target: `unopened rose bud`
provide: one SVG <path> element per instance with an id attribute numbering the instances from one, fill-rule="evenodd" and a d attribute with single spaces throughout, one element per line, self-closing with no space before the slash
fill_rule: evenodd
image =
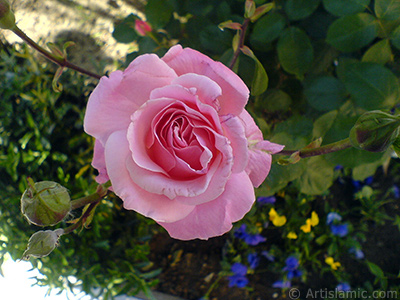
<path id="1" fill-rule="evenodd" d="M 372 152 L 381 152 L 386 150 L 395 141 L 399 134 L 400 119 L 399 116 L 395 116 L 381 111 L 372 111 L 362 114 L 350 132 L 350 141 L 354 147 Z"/>
<path id="2" fill-rule="evenodd" d="M 32 235 L 28 242 L 27 250 L 23 253 L 22 260 L 29 260 L 30 257 L 34 257 L 39 258 L 44 257 L 50 254 L 55 248 L 58 244 L 59 237 L 64 233 L 64 229 L 57 229 L 53 231 L 52 230 L 42 231 L 37 232 Z"/>
<path id="3" fill-rule="evenodd" d="M 49 226 L 54 225 L 60 222 L 68 215 L 71 210 L 71 203 L 69 194 L 66 188 L 55 182 L 47 181 L 43 181 L 35 183 L 30 179 L 28 178 L 29 186 L 21 197 L 21 210 L 23 214 L 29 222 L 39 226 Z"/>
<path id="4" fill-rule="evenodd" d="M 135 29 L 138 33 L 138 34 L 142 36 L 146 36 L 148 32 L 151 32 L 152 30 L 152 28 L 150 24 L 146 22 L 139 19 L 136 19 L 135 22 Z"/>
<path id="5" fill-rule="evenodd" d="M 12 29 L 15 25 L 15 17 L 12 11 L 11 11 L 9 2 L 6 0 L 0 0 L 0 28 L 5 29 Z"/>

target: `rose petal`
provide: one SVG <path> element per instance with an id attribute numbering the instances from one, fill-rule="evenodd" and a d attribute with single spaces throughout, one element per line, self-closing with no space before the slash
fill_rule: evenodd
<path id="1" fill-rule="evenodd" d="M 225 136 L 227 136 L 231 144 L 233 150 L 233 154 L 234 164 L 231 172 L 237 173 L 242 172 L 248 164 L 248 147 L 247 140 L 245 134 L 245 130 L 242 122 L 236 117 L 232 115 L 227 115 L 221 118 L 223 127 L 225 132 Z"/>
<path id="2" fill-rule="evenodd" d="M 169 233 L 171 237 L 183 240 L 189 240 L 197 238 L 202 239 L 206 239 L 224 234 L 232 228 L 232 223 L 241 219 L 251 208 L 255 200 L 254 189 L 250 180 L 245 172 L 232 174 L 230 179 L 227 183 L 224 193 L 216 199 L 207 203 L 199 205 L 185 218 L 176 222 L 167 223 L 165 222 L 159 222 Z"/>
<path id="3" fill-rule="evenodd" d="M 253 119 L 247 111 L 243 110 L 239 117 L 243 122 L 245 128 L 245 132 L 249 145 L 249 158 L 248 163 L 245 169 L 249 176 L 254 186 L 255 187 L 259 187 L 265 179 L 270 171 L 272 160 L 271 154 L 278 153 L 285 147 L 282 145 L 275 144 L 265 140 L 263 140 L 263 136 L 261 131 L 255 123 Z"/>
<path id="4" fill-rule="evenodd" d="M 174 69 L 178 76 L 189 73 L 193 73 L 206 76 L 216 82 L 222 88 L 222 95 L 218 98 L 221 108 L 220 113 L 221 115 L 228 114 L 239 115 L 247 103 L 249 95 L 249 90 L 242 80 L 230 69 L 221 63 L 215 61 L 199 52 L 189 48 L 182 49 L 181 45 L 176 45 L 167 52 L 162 59 L 164 61 L 172 68 Z"/>
<path id="5" fill-rule="evenodd" d="M 216 82 L 205 76 L 200 75 L 191 73 L 185 74 L 173 80 L 172 84 L 177 84 L 193 91 L 199 97 L 200 101 L 204 103 L 214 107 L 218 112 L 220 109 L 220 105 L 217 99 L 222 93 L 221 89 Z"/>
<path id="6" fill-rule="evenodd" d="M 105 146 L 105 159 L 108 172 L 114 192 L 124 201 L 124 208 L 134 210 L 159 222 L 173 222 L 181 219 L 188 215 L 194 208 L 194 206 L 186 205 L 174 200 L 168 199 L 167 197 L 148 192 L 142 189 L 133 182 L 127 169 L 127 164 L 129 167 L 129 161 L 132 161 L 128 143 L 126 136 L 126 131 L 118 131 L 111 134 Z"/>
<path id="7" fill-rule="evenodd" d="M 93 152 L 94 152 L 93 156 L 92 165 L 94 168 L 98 170 L 99 174 L 96 178 L 96 182 L 100 184 L 106 183 L 109 179 L 107 172 L 104 153 L 105 150 L 103 146 L 99 140 L 95 140 L 94 148 Z"/>
<path id="8" fill-rule="evenodd" d="M 99 83 L 90 96 L 86 111 L 84 123 L 84 128 L 87 133 L 98 139 L 104 144 L 111 133 L 120 130 L 125 129 L 129 126 L 131 114 L 150 98 L 150 92 L 155 89 L 169 84 L 177 75 L 169 66 L 155 55 L 141 55 L 133 61 L 124 72 L 118 71 L 111 73 L 109 77 L 102 77 Z"/>

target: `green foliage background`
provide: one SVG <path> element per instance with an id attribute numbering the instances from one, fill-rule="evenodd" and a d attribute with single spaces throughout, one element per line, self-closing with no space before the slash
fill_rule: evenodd
<path id="1" fill-rule="evenodd" d="M 267 140 L 286 145 L 286 149 L 301 149 L 320 137 L 324 145 L 346 138 L 358 117 L 365 111 L 379 109 L 398 113 L 400 90 L 400 0 L 276 0 L 272 10 L 250 25 L 244 42 L 254 53 L 253 57 L 241 54 L 234 69 L 252 90 L 247 108 L 262 129 Z M 0 225 L 0 254 L 10 253 L 15 260 L 21 256 L 29 237 L 36 228 L 30 227 L 19 213 L 19 198 L 26 186 L 26 175 L 38 180 L 54 180 L 67 187 L 74 199 L 95 192 L 94 174 L 90 165 L 93 141 L 82 130 L 85 100 L 96 84 L 68 70 L 62 77 L 63 91 L 60 95 L 52 91 L 51 84 L 53 71 L 44 63 L 36 61 L 26 47 L 8 53 L 1 51 L 0 70 L 0 88 L 2 100 L 0 104 Z M 108 197 L 98 209 L 90 229 L 62 239 L 62 246 L 48 257 L 32 263 L 46 276 L 38 283 L 52 287 L 73 287 L 67 276 L 74 275 L 79 279 L 78 286 L 88 293 L 101 294 L 108 299 L 117 294 L 133 294 L 157 283 L 157 276 L 161 270 L 152 270 L 149 258 L 149 241 L 154 234 L 163 230 L 152 222 L 133 212 L 121 209 L 121 202 L 114 197 Z M 186 47 L 191 47 L 228 65 L 233 56 L 232 43 L 236 31 L 228 29 L 220 30 L 219 24 L 228 20 L 244 23 L 244 0 L 149 0 L 145 8 L 146 19 L 153 27 L 153 34 L 143 37 L 134 31 L 134 21 L 139 17 L 131 14 L 115 24 L 113 36 L 118 42 L 137 44 L 137 51 L 128 54 L 120 67 L 125 67 L 136 57 L 144 53 L 156 53 L 161 56 L 174 44 L 179 43 Z M 256 194 L 266 196 L 284 191 L 309 197 L 326 196 L 337 177 L 334 168 L 340 164 L 354 180 L 362 181 L 391 159 L 390 153 L 370 153 L 354 149 L 301 161 L 296 164 L 284 166 L 274 163 L 270 175 Z M 261 0 L 255 0 L 257 7 L 268 2 Z M 304 210 L 305 216 L 311 208 L 310 203 Z M 91 287 L 100 287 L 95 292 Z"/>

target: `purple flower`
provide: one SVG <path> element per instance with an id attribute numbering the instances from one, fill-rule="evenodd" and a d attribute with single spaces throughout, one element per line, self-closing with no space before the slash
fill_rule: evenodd
<path id="1" fill-rule="evenodd" d="M 271 196 L 267 197 L 259 197 L 257 198 L 257 202 L 262 205 L 269 204 L 273 204 L 277 201 L 276 200 L 275 196 Z"/>
<path id="2" fill-rule="evenodd" d="M 340 291 L 350 291 L 351 289 L 350 285 L 348 283 L 344 282 L 340 283 L 336 286 L 336 288 L 339 292 Z"/>
<path id="3" fill-rule="evenodd" d="M 275 282 L 272 285 L 272 287 L 277 288 L 287 288 L 291 287 L 291 282 L 289 281 L 283 280 L 279 280 Z"/>
<path id="4" fill-rule="evenodd" d="M 229 283 L 229 287 L 237 286 L 237 287 L 241 288 L 245 287 L 248 283 L 249 282 L 246 276 L 247 272 L 247 267 L 244 265 L 240 263 L 235 263 L 231 266 L 231 270 L 234 274 L 233 275 L 228 277 Z"/>
<path id="5" fill-rule="evenodd" d="M 251 269 L 255 269 L 258 265 L 260 260 L 258 255 L 255 253 L 250 253 L 247 258 L 248 260 L 249 265 Z"/>
<path id="6" fill-rule="evenodd" d="M 267 251 L 262 251 L 261 254 L 263 256 L 269 260 L 269 261 L 273 262 L 275 261 L 275 257 L 272 255 Z"/>
<path id="7" fill-rule="evenodd" d="M 364 258 L 364 254 L 363 251 L 354 247 L 353 247 L 349 249 L 349 252 L 353 254 L 354 254 L 357 259 L 362 259 Z"/>
<path id="8" fill-rule="evenodd" d="M 237 238 L 241 239 L 247 244 L 253 246 L 257 245 L 262 242 L 266 241 L 266 238 L 262 236 L 259 234 L 251 234 L 247 233 L 246 228 L 246 224 L 242 224 L 236 231 L 235 229 L 234 236 Z"/>
<path id="9" fill-rule="evenodd" d="M 335 221 L 341 221 L 342 219 L 342 218 L 338 213 L 334 212 L 330 212 L 327 216 L 326 224 L 330 225 L 331 224 Z"/>
<path id="10" fill-rule="evenodd" d="M 347 224 L 343 224 L 339 225 L 331 224 L 330 227 L 332 234 L 336 236 L 343 237 L 347 235 L 348 231 L 348 226 Z"/>

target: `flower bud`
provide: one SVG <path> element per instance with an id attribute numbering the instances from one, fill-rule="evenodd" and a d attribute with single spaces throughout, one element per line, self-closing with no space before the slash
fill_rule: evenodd
<path id="1" fill-rule="evenodd" d="M 146 22 L 139 19 L 136 19 L 135 22 L 135 29 L 138 33 L 138 34 L 142 36 L 146 36 L 148 32 L 151 32 L 152 30 L 152 28 L 150 24 Z"/>
<path id="2" fill-rule="evenodd" d="M 0 28 L 5 29 L 12 29 L 15 25 L 15 17 L 13 13 L 10 8 L 10 6 L 7 0 L 0 0 Z"/>
<path id="3" fill-rule="evenodd" d="M 62 221 L 67 216 L 71 209 L 71 203 L 69 194 L 66 188 L 55 182 L 47 181 L 43 181 L 35 183 L 29 178 L 28 180 L 29 186 L 21 197 L 21 210 L 23 214 L 29 222 L 39 226 L 49 226 L 54 225 Z"/>
<path id="4" fill-rule="evenodd" d="M 59 237 L 64 233 L 64 229 L 57 229 L 53 231 L 52 230 L 40 231 L 33 234 L 29 240 L 27 248 L 23 254 L 22 259 L 25 260 L 29 260 L 30 257 L 34 257 L 39 258 L 44 257 L 50 254 L 55 248 L 58 244 Z"/>
<path id="5" fill-rule="evenodd" d="M 351 143 L 354 147 L 372 152 L 381 152 L 386 150 L 390 146 L 391 146 L 399 134 L 400 118 L 381 111 L 370 111 L 361 115 L 352 129 L 351 129 L 349 138 Z"/>

